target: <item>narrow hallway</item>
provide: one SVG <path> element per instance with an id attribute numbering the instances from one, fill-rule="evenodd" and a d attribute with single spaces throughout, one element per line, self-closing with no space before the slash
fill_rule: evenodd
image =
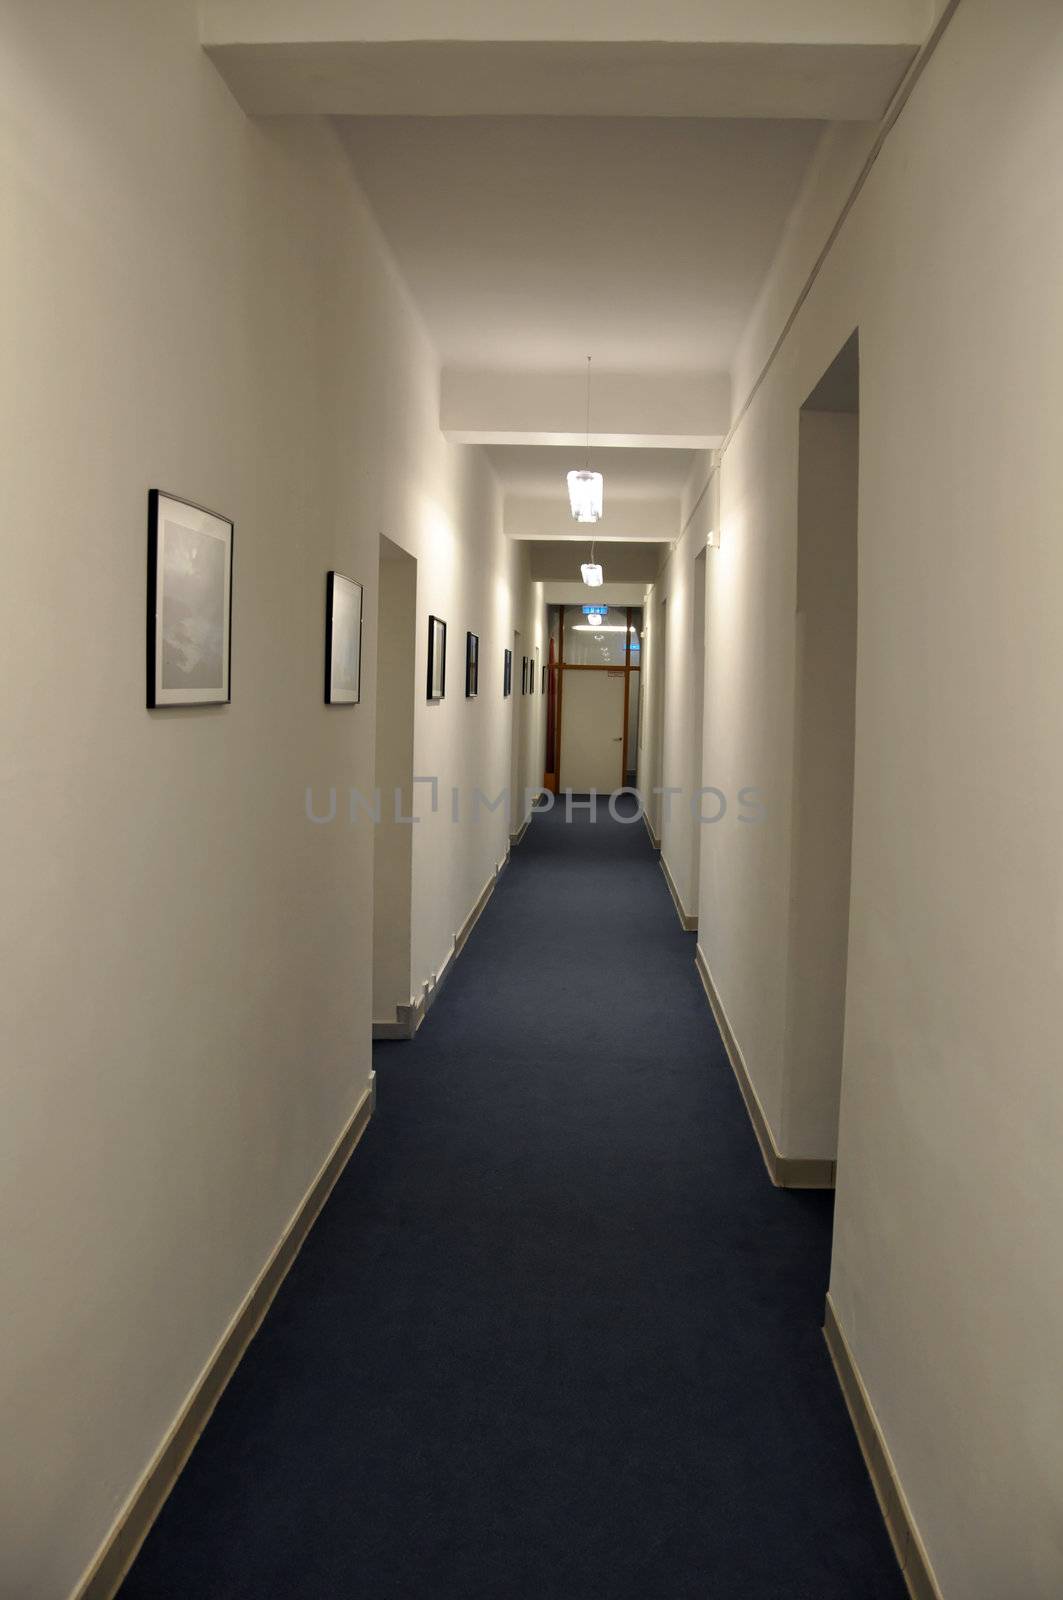
<path id="1" fill-rule="evenodd" d="M 831 1196 L 772 1189 L 693 968 L 693 936 L 682 933 L 643 825 L 613 822 L 603 804 L 593 827 L 582 810 L 567 827 L 562 807 L 535 817 L 430 1016 L 414 1042 L 377 1046 L 378 1111 L 120 1591 L 126 1600 L 325 1600 L 340 1595 L 739 1600 L 891 1600 L 906 1593 L 820 1333 L 830 1251 Z"/>

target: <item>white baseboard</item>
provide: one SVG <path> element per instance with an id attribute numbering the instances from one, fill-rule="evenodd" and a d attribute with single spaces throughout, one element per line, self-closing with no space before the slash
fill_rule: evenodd
<path id="1" fill-rule="evenodd" d="M 671 873 L 663 853 L 659 853 L 659 863 L 675 907 L 681 925 L 685 931 L 690 932 L 698 931 L 698 918 L 696 914 L 690 914 L 684 909 L 679 892 Z"/>
<path id="2" fill-rule="evenodd" d="M 439 970 L 425 981 L 421 996 L 407 1004 L 397 1006 L 395 1020 L 374 1021 L 372 1025 L 373 1040 L 408 1040 L 415 1036 L 457 958 L 461 953 L 475 925 L 486 906 L 510 858 L 508 848 L 480 893 L 474 905 L 453 940 L 451 948 Z"/>
<path id="3" fill-rule="evenodd" d="M 424 1016 L 424 1003 L 423 999 L 396 1007 L 396 1016 L 394 1020 L 380 1021 L 374 1020 L 372 1024 L 372 1039 L 377 1040 L 406 1040 L 414 1037 L 420 1026 Z"/>
<path id="4" fill-rule="evenodd" d="M 650 839 L 651 844 L 655 851 L 660 853 L 661 843 L 660 837 L 655 834 L 647 811 L 643 810 L 642 816 L 645 827 Z"/>
<path id="5" fill-rule="evenodd" d="M 695 963 L 726 1052 L 747 1109 L 769 1177 L 776 1186 L 787 1188 L 834 1188 L 836 1164 L 833 1160 L 785 1156 L 778 1150 L 771 1127 L 747 1068 L 710 973 L 699 942 L 695 951 Z"/>
<path id="6" fill-rule="evenodd" d="M 369 1123 L 375 1104 L 375 1075 L 371 1075 L 369 1086 L 289 1222 L 263 1268 L 215 1348 L 174 1421 L 73 1592 L 70 1600 L 112 1600 L 153 1524 L 323 1206 Z"/>
<path id="7" fill-rule="evenodd" d="M 838 1319 L 829 1293 L 825 1308 L 824 1336 L 895 1552 L 912 1600 L 943 1600 L 923 1542 L 859 1370 Z"/>

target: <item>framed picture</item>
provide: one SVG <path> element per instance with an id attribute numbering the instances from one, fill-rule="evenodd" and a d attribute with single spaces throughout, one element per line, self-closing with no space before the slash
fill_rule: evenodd
<path id="1" fill-rule="evenodd" d="M 362 622 L 362 586 L 334 571 L 328 571 L 327 578 L 325 669 L 325 702 L 331 704 L 357 704 L 360 700 L 360 665 Z"/>
<path id="2" fill-rule="evenodd" d="M 503 685 L 503 697 L 510 697 L 512 689 L 512 650 L 507 648 L 504 652 Z"/>
<path id="3" fill-rule="evenodd" d="M 443 620 L 433 615 L 429 615 L 427 686 L 427 698 L 432 701 L 441 700 L 445 695 L 446 635 L 447 624 Z"/>
<path id="4" fill-rule="evenodd" d="M 544 664 L 542 668 L 541 693 L 545 695 L 547 690 L 548 674 L 548 667 Z"/>
<path id="5" fill-rule="evenodd" d="M 478 690 L 478 648 L 479 644 L 478 635 L 467 631 L 466 643 L 465 690 L 466 697 L 476 697 Z"/>
<path id="6" fill-rule="evenodd" d="M 231 627 L 234 524 L 230 520 L 154 488 L 149 493 L 147 608 L 147 704 L 148 708 L 228 703 L 231 698 Z"/>
<path id="7" fill-rule="evenodd" d="M 527 695 L 527 680 L 528 658 L 522 655 L 522 680 L 521 695 Z"/>

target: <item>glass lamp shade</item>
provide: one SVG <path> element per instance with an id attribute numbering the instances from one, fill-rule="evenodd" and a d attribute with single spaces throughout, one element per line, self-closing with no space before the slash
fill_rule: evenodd
<path id="1" fill-rule="evenodd" d="M 584 584 L 590 587 L 597 587 L 603 585 L 604 579 L 602 566 L 597 563 L 584 563 L 581 568 L 582 577 Z"/>
<path id="2" fill-rule="evenodd" d="M 573 519 L 581 523 L 596 523 L 602 518 L 604 482 L 602 474 L 585 470 L 573 470 L 566 475 Z"/>

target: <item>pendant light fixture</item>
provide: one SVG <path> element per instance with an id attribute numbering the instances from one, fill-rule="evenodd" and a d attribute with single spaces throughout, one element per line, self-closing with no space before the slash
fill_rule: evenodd
<path id="1" fill-rule="evenodd" d="M 593 588 L 601 586 L 604 581 L 603 567 L 594 561 L 595 544 L 592 540 L 590 562 L 582 564 L 581 569 L 582 579 L 585 585 Z"/>
<path id="2" fill-rule="evenodd" d="M 572 516 L 578 523 L 596 523 L 602 519 L 604 481 L 601 473 L 591 471 L 589 462 L 590 442 L 590 379 L 591 357 L 587 356 L 586 439 L 587 460 L 585 468 L 572 470 L 566 475 Z"/>

